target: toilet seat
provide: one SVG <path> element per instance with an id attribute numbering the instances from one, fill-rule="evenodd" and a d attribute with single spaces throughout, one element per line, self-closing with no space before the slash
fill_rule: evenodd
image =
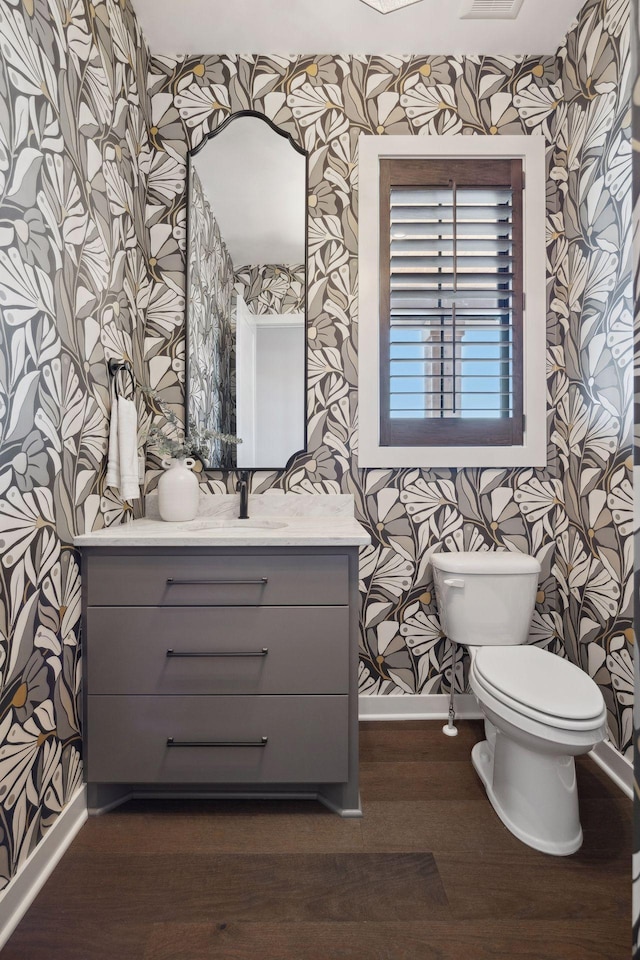
<path id="1" fill-rule="evenodd" d="M 501 647 L 477 647 L 471 666 L 472 689 L 480 696 L 485 690 L 492 698 L 518 714 L 551 727 L 573 731 L 592 730 L 602 725 L 606 717 L 606 708 L 600 690 L 592 679 L 578 667 L 563 658 L 533 646 Z"/>

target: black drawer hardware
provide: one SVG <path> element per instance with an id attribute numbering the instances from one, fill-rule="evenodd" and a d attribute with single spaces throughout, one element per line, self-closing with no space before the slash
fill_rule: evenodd
<path id="1" fill-rule="evenodd" d="M 171 737 L 167 739 L 166 747 L 266 747 L 268 740 L 266 736 L 257 741 L 176 741 Z"/>
<path id="2" fill-rule="evenodd" d="M 233 579 L 212 579 L 208 580 L 192 579 L 183 579 L 167 578 L 166 582 L 168 586 L 181 585 L 264 585 L 268 583 L 268 577 L 263 577 L 258 579 L 249 579 L 245 580 Z"/>
<path id="3" fill-rule="evenodd" d="M 236 651 L 204 652 L 178 651 L 169 648 L 166 652 L 166 658 L 205 658 L 209 657 L 213 658 L 222 657 L 239 657 L 260 658 L 268 656 L 268 648 L 262 648 L 262 651 Z"/>

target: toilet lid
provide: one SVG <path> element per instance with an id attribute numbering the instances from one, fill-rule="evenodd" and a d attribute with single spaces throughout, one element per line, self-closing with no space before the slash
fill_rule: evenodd
<path id="1" fill-rule="evenodd" d="M 581 669 L 567 660 L 534 646 L 482 647 L 477 650 L 473 665 L 476 680 L 496 698 L 529 715 L 533 712 L 539 715 L 571 721 L 594 720 L 602 716 L 604 704 L 602 695 L 596 683 Z"/>

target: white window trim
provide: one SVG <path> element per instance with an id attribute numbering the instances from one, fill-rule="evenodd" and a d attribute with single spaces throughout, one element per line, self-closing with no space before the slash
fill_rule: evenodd
<path id="1" fill-rule="evenodd" d="M 546 352 L 545 159 L 545 142 L 543 136 L 379 136 L 362 134 L 359 139 L 359 341 L 358 364 L 359 406 L 358 467 L 424 468 L 439 467 L 545 467 L 547 460 L 546 395 L 545 361 Z M 523 207 L 524 241 L 523 253 L 526 306 L 524 317 L 524 384 L 523 407 L 526 419 L 522 446 L 444 447 L 379 446 L 380 403 L 379 348 L 379 162 L 381 158 L 401 158 L 405 157 L 522 159 L 526 182 Z"/>

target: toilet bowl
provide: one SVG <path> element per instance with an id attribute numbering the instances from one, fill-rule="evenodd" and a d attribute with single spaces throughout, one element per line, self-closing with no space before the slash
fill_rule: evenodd
<path id="1" fill-rule="evenodd" d="M 535 647 L 473 648 L 470 684 L 486 719 L 487 740 L 473 747 L 472 762 L 483 782 L 491 803 L 504 824 L 522 841 L 539 850 L 553 855 L 569 855 L 582 845 L 574 757 L 587 752 L 606 735 L 606 707 L 597 685 L 579 668 L 555 655 Z"/>
<path id="2" fill-rule="evenodd" d="M 582 844 L 574 756 L 587 752 L 606 736 L 606 710 L 602 694 L 593 680 L 579 668 L 563 658 L 536 647 L 526 645 L 540 568 L 535 558 L 513 553 L 459 553 L 433 555 L 435 589 L 444 633 L 455 643 L 468 647 L 471 656 L 470 685 L 485 718 L 485 740 L 474 746 L 471 759 L 497 815 L 512 833 L 527 845 L 551 855 L 569 855 Z"/>

